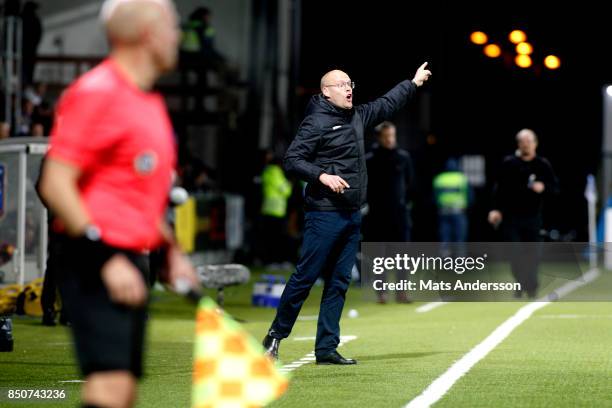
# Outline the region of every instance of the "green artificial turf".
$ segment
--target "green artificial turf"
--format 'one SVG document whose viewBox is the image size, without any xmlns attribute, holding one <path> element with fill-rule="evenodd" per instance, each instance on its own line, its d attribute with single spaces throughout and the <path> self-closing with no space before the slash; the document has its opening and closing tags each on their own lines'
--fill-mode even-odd
<svg viewBox="0 0 612 408">
<path fill-rule="evenodd" d="M 344 367 L 305 365 L 294 371 L 288 392 L 271 407 L 401 407 L 422 392 L 429 384 L 526 303 L 450 303 L 426 313 L 415 313 L 420 303 L 405 305 L 392 303 L 381 305 L 365 302 L 360 289 L 354 286 L 349 290 L 341 334 L 358 336 L 339 349 L 342 354 L 358 359 L 359 365 Z M 612 364 L 609 349 L 612 342 L 612 304 L 600 302 L 559 303 L 549 305 L 539 310 L 453 386 L 436 406 L 469 407 L 612 406 L 610 375 Z M 195 306 L 168 292 L 154 291 L 153 295 L 147 345 L 145 377 L 139 387 L 138 407 L 188 407 L 190 402 L 191 372 Z M 0 389 L 66 389 L 69 399 L 61 403 L 31 403 L 9 404 L 0 398 L 0 407 L 78 407 L 79 384 L 59 382 L 80 379 L 72 354 L 69 333 L 64 327 L 47 328 L 40 325 L 38 319 L 15 317 L 14 322 L 15 352 L 0 354 Z M 226 311 L 244 322 L 244 327 L 259 340 L 264 336 L 274 315 L 274 310 L 251 307 L 249 285 L 226 289 Z M 281 359 L 285 364 L 297 360 L 313 350 L 314 340 L 296 341 L 296 337 L 315 336 L 316 320 L 299 320 L 291 336 L 281 343 Z M 322 287 L 315 285 L 302 311 L 302 316 L 316 316 Z M 345 317 L 349 309 L 356 309 L 360 315 L 356 318 Z"/>
</svg>

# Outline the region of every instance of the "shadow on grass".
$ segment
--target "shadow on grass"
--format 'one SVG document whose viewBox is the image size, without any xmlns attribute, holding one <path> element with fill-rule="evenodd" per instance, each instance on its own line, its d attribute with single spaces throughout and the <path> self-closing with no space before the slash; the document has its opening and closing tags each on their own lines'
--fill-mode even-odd
<svg viewBox="0 0 612 408">
<path fill-rule="evenodd" d="M 358 361 L 377 361 L 381 360 L 402 359 L 411 359 L 425 357 L 433 355 L 447 353 L 443 351 L 435 351 L 433 352 L 425 352 L 403 353 L 387 354 L 377 355 L 373 355 L 355 356 L 354 358 Z"/>
</svg>

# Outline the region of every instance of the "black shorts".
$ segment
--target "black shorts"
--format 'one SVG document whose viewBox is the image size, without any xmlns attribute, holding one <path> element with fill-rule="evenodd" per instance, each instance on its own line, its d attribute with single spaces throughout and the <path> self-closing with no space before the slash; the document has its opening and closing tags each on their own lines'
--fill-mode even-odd
<svg viewBox="0 0 612 408">
<path fill-rule="evenodd" d="M 63 237 L 62 252 L 60 259 L 60 278 L 59 286 L 65 310 L 70 321 L 79 364 L 84 377 L 94 372 L 122 370 L 132 372 L 137 378 L 142 375 L 143 352 L 146 316 L 146 306 L 138 308 L 131 308 L 114 303 L 111 299 L 101 279 L 100 271 L 103 264 L 114 254 L 123 252 L 141 272 L 146 283 L 148 278 L 148 256 L 113 248 L 101 243 L 93 243 L 83 239 L 72 239 Z"/>
</svg>

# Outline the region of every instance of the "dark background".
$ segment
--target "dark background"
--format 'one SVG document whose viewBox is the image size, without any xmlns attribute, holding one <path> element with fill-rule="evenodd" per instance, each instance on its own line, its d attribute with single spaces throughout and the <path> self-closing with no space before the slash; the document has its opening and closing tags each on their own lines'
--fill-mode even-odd
<svg viewBox="0 0 612 408">
<path fill-rule="evenodd" d="M 417 67 L 426 60 L 433 73 L 430 83 L 419 92 L 419 97 L 396 117 L 400 145 L 412 153 L 417 169 L 420 193 L 415 206 L 415 240 L 436 240 L 435 229 L 432 225 L 431 177 L 441 170 L 448 155 L 479 154 L 486 156 L 488 187 L 475 192 L 476 201 L 471 211 L 470 240 L 493 239 L 495 234 L 485 223 L 492 180 L 499 162 L 515 149 L 514 137 L 518 130 L 527 127 L 534 129 L 540 140 L 539 153 L 550 160 L 560 180 L 561 194 L 548 202 L 546 208 L 546 225 L 566 233 L 575 231 L 578 239 L 586 239 L 586 203 L 583 196 L 586 174 L 598 172 L 601 156 L 602 112 L 602 87 L 612 80 L 612 64 L 609 57 L 611 36 L 603 6 L 592 7 L 585 3 L 558 4 L 510 3 L 492 2 L 487 5 L 454 6 L 443 2 L 426 3 L 391 1 L 364 2 L 307 0 L 302 3 L 302 49 L 299 66 L 299 84 L 307 90 L 299 104 L 299 113 L 303 110 L 311 94 L 317 92 L 320 76 L 329 69 L 341 68 L 356 82 L 355 103 L 364 103 L 380 95 L 402 80 L 412 78 Z M 514 47 L 507 39 L 512 29 L 523 29 L 534 48 L 534 65 L 527 70 L 513 65 Z M 499 59 L 486 58 L 481 48 L 469 42 L 470 32 L 482 30 L 505 51 Z M 553 53 L 561 58 L 561 69 L 551 71 L 543 67 L 543 57 Z"/>
</svg>

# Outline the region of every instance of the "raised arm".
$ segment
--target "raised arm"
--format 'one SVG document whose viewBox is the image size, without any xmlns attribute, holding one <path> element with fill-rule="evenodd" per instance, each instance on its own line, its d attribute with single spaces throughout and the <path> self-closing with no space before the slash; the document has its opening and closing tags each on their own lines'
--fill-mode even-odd
<svg viewBox="0 0 612 408">
<path fill-rule="evenodd" d="M 393 88 L 383 96 L 369 103 L 357 106 L 356 109 L 360 114 L 366 128 L 373 126 L 385 120 L 389 119 L 411 99 L 413 98 L 416 88 L 421 86 L 428 80 L 431 75 L 430 71 L 426 69 L 428 63 L 426 62 L 419 67 L 413 79 L 409 81 L 407 80 L 400 83 Z"/>
</svg>

